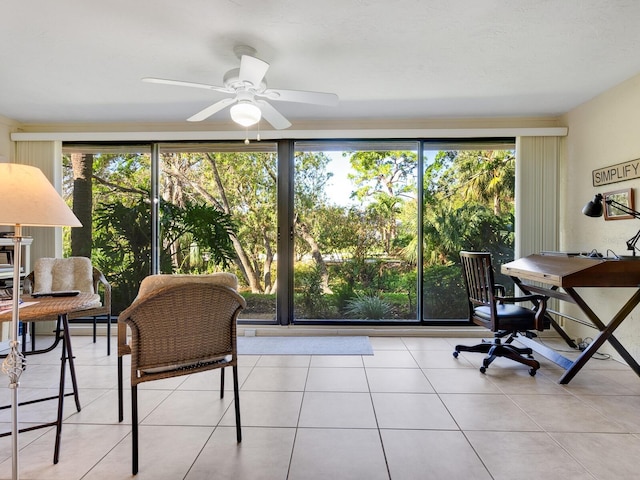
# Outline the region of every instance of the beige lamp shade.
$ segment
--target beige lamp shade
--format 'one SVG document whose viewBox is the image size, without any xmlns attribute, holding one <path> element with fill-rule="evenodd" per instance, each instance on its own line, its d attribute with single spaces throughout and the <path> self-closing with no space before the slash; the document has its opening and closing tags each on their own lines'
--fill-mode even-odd
<svg viewBox="0 0 640 480">
<path fill-rule="evenodd" d="M 0 225 L 43 226 L 65 226 L 78 227 L 83 226 L 43 173 L 37 167 L 19 164 L 0 163 L 0 211 Z"/>
</svg>

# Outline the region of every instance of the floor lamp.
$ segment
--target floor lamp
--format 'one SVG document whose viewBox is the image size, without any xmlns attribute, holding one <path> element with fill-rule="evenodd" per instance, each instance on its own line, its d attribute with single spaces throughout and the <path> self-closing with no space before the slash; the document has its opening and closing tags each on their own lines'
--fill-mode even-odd
<svg viewBox="0 0 640 480">
<path fill-rule="evenodd" d="M 25 359 L 19 348 L 20 343 L 18 334 L 19 322 L 20 272 L 21 257 L 22 226 L 82 226 L 79 221 L 46 177 L 38 168 L 19 164 L 0 163 L 0 191 L 2 198 L 0 209 L 0 225 L 8 225 L 14 228 L 13 238 L 14 244 L 12 310 L 12 316 L 10 338 L 10 350 L 2 365 L 2 370 L 9 378 L 9 386 L 11 390 L 12 450 L 12 479 L 17 480 L 19 475 L 18 426 L 18 395 L 19 379 L 25 366 Z"/>
</svg>

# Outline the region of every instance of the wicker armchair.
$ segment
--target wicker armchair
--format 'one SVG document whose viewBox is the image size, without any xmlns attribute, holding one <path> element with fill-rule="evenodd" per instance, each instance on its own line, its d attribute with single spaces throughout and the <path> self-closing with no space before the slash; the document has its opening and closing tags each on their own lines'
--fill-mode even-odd
<svg viewBox="0 0 640 480">
<path fill-rule="evenodd" d="M 107 356 L 111 351 L 111 286 L 101 271 L 91 265 L 91 260 L 85 257 L 70 257 L 61 259 L 47 258 L 40 258 L 36 262 L 34 271 L 25 277 L 23 287 L 24 292 L 29 294 L 46 291 L 67 290 L 78 290 L 84 293 L 101 294 L 102 299 L 100 305 L 89 309 L 71 313 L 68 316 L 69 320 L 78 322 L 90 318 L 93 324 L 93 342 L 96 343 L 97 325 L 97 317 L 106 315 L 107 329 Z M 33 321 L 30 326 L 32 349 L 35 349 L 35 324 Z M 27 331 L 23 330 L 23 349 L 26 344 L 24 337 Z"/>
<path fill-rule="evenodd" d="M 224 367 L 232 366 L 237 440 L 241 443 L 241 432 L 237 362 L 236 329 L 237 316 L 246 305 L 244 298 L 232 287 L 216 282 L 216 274 L 192 276 L 156 275 L 146 278 L 135 301 L 118 316 L 118 365 L 119 421 L 123 421 L 123 356 L 131 354 L 132 454 L 132 474 L 138 473 L 138 431 L 137 386 L 144 382 L 191 374 L 214 369 L 221 369 L 220 397 L 224 397 Z M 161 280 L 161 285 L 150 289 L 146 287 L 156 280 Z M 129 329 L 131 334 L 130 343 L 126 342 Z"/>
</svg>

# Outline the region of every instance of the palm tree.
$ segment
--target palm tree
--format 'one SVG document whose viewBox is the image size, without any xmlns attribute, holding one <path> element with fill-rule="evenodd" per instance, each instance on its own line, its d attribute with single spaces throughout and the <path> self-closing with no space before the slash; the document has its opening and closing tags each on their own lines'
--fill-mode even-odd
<svg viewBox="0 0 640 480">
<path fill-rule="evenodd" d="M 502 215 L 504 201 L 513 202 L 515 187 L 515 157 L 511 151 L 499 150 L 490 150 L 488 151 L 460 151 L 455 162 L 459 168 L 459 179 L 462 196 L 468 201 L 477 201 L 491 204 L 495 215 Z"/>
</svg>

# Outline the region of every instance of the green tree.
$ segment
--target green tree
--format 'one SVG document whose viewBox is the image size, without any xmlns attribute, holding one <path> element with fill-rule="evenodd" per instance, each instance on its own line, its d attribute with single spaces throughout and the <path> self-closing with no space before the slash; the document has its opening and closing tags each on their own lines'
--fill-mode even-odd
<svg viewBox="0 0 640 480">
<path fill-rule="evenodd" d="M 360 151 L 350 155 L 350 163 L 355 173 L 348 175 L 356 187 L 353 197 L 367 203 L 367 207 L 372 215 L 377 217 L 377 230 L 380 236 L 381 250 L 387 254 L 391 253 L 393 244 L 397 234 L 397 220 L 404 202 L 415 197 L 416 188 L 415 184 L 417 161 L 417 156 L 415 152 L 401 151 Z"/>
<path fill-rule="evenodd" d="M 235 252 L 234 261 L 240 276 L 255 294 L 274 289 L 271 272 L 275 248 L 276 229 L 275 224 L 275 194 L 276 190 L 275 155 L 268 153 L 222 153 L 204 152 L 163 155 L 163 172 L 169 178 L 164 184 L 171 187 L 171 198 L 189 198 L 195 201 L 203 202 L 234 219 L 237 229 L 231 234 L 231 241 Z"/>
<path fill-rule="evenodd" d="M 140 282 L 150 273 L 151 224 L 148 194 L 99 205 L 96 212 L 96 257 L 103 271 L 108 272 L 109 279 L 117 287 L 114 292 L 114 310 L 118 311 L 131 303 L 137 293 Z M 227 266 L 235 254 L 230 239 L 233 227 L 230 217 L 210 206 L 188 203 L 182 207 L 162 201 L 160 205 L 161 225 L 161 236 L 168 240 L 162 244 L 165 246 L 160 256 L 162 271 L 169 273 L 174 272 L 172 258 L 176 253 L 171 247 L 177 243 L 176 239 L 187 237 L 189 240 L 178 253 L 183 261 L 179 267 L 184 271 L 200 270 L 211 271 L 216 265 Z M 189 258 L 189 248 L 191 240 L 207 250 L 207 266 L 195 266 L 183 263 Z"/>
<path fill-rule="evenodd" d="M 496 253 L 513 250 L 514 214 L 514 156 L 512 151 L 491 151 L 442 151 L 437 154 L 434 163 L 426 168 L 424 182 L 424 199 L 425 221 L 423 228 L 425 243 L 425 260 L 431 264 L 445 264 L 449 262 L 458 262 L 458 252 L 463 249 L 484 250 L 494 249 Z"/>
<path fill-rule="evenodd" d="M 466 151 L 460 155 L 461 160 L 467 160 L 459 163 L 466 168 L 461 174 L 469 176 L 465 186 L 465 198 L 477 200 L 492 202 L 494 214 L 499 216 L 503 213 L 504 205 L 509 205 L 508 210 L 512 207 L 515 191 L 515 157 L 512 151 L 498 150 L 476 152 Z"/>
<path fill-rule="evenodd" d="M 323 249 L 318 239 L 322 237 L 322 231 L 326 225 L 327 199 L 325 192 L 325 187 L 332 174 L 327 171 L 327 166 L 330 160 L 324 153 L 298 152 L 295 157 L 294 198 L 294 207 L 295 211 L 294 222 L 296 233 L 296 238 L 302 239 L 302 242 L 296 242 L 295 246 L 299 257 L 309 254 L 315 264 L 315 270 L 320 279 L 322 293 L 332 293 L 329 284 L 329 273 L 323 257 Z"/>
</svg>

